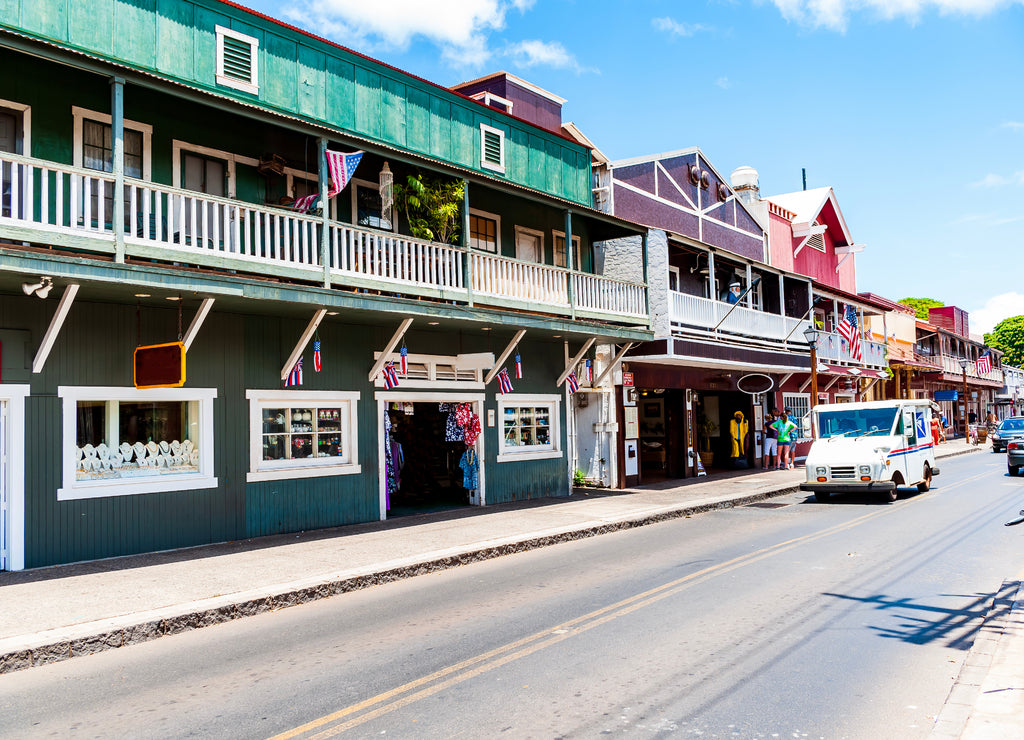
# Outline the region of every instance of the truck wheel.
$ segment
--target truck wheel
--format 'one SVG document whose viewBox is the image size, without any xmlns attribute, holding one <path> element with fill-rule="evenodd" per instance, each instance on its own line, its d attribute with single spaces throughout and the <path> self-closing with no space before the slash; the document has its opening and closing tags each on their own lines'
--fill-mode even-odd
<svg viewBox="0 0 1024 740">
<path fill-rule="evenodd" d="M 904 481 L 899 473 L 895 473 L 892 478 L 892 482 L 897 486 L 893 490 L 885 492 L 883 495 L 888 502 L 895 502 L 898 497 L 898 487 L 903 485 Z"/>
<path fill-rule="evenodd" d="M 816 491 L 814 495 L 817 502 L 822 503 L 828 503 L 830 499 L 830 493 L 822 491 Z"/>
<path fill-rule="evenodd" d="M 924 477 L 917 487 L 919 492 L 923 493 L 929 491 L 932 478 L 931 467 L 925 463 L 924 470 Z"/>
</svg>

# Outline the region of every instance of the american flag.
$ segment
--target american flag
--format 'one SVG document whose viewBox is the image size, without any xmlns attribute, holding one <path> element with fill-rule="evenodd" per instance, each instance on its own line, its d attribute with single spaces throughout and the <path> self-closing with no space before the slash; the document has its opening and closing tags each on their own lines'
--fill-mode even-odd
<svg viewBox="0 0 1024 740">
<path fill-rule="evenodd" d="M 515 375 L 517 379 L 521 379 L 523 377 L 523 373 L 521 359 L 520 354 L 517 353 L 515 356 Z"/>
<path fill-rule="evenodd" d="M 388 362 L 383 369 L 383 376 L 386 388 L 391 389 L 397 387 L 399 383 L 398 377 L 393 362 Z"/>
<path fill-rule="evenodd" d="M 319 373 L 322 369 L 321 350 L 321 343 L 319 339 L 314 339 L 314 370 Z"/>
<path fill-rule="evenodd" d="M 850 344 L 850 352 L 853 359 L 859 362 L 863 362 L 863 355 L 858 327 L 856 311 L 852 305 L 846 304 L 844 310 L 844 316 L 836 328 L 839 334 L 843 336 Z"/>
<path fill-rule="evenodd" d="M 303 376 L 302 372 L 303 366 L 303 360 L 301 356 L 300 357 L 292 368 L 286 380 L 285 385 L 288 386 L 301 385 L 303 381 Z"/>
<path fill-rule="evenodd" d="M 986 349 L 984 353 L 976 360 L 976 371 L 979 376 L 992 371 L 990 350 Z"/>
<path fill-rule="evenodd" d="M 408 375 L 408 355 L 407 348 L 403 345 L 400 352 L 401 369 L 401 373 L 404 377 Z"/>
<path fill-rule="evenodd" d="M 363 151 L 347 153 L 327 150 L 326 155 L 331 182 L 331 186 L 327 196 L 331 198 L 343 189 L 351 179 L 364 153 Z"/>
<path fill-rule="evenodd" d="M 588 383 L 593 383 L 593 371 L 592 360 L 587 359 L 585 363 L 585 376 Z"/>
<path fill-rule="evenodd" d="M 497 378 L 499 382 L 500 390 L 502 394 L 513 392 L 513 387 L 510 380 L 509 375 L 506 369 L 502 368 L 497 374 Z"/>
<path fill-rule="evenodd" d="M 579 390 L 580 384 L 575 373 L 570 373 L 566 379 L 566 384 L 570 393 L 573 394 Z"/>
</svg>

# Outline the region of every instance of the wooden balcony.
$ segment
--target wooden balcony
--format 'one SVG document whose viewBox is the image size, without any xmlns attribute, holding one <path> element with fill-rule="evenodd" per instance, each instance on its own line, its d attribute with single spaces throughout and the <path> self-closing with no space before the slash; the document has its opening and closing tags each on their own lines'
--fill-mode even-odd
<svg viewBox="0 0 1024 740">
<path fill-rule="evenodd" d="M 802 333 L 809 324 L 809 320 L 801 320 L 702 297 L 670 291 L 670 317 L 673 324 L 681 328 L 687 327 L 717 335 L 723 334 L 751 340 L 759 344 L 775 345 L 780 348 L 784 346 L 791 350 L 806 349 L 806 342 Z"/>
<path fill-rule="evenodd" d="M 124 256 L 288 279 L 341 288 L 370 289 L 385 293 L 590 319 L 634 326 L 649 326 L 646 285 L 514 259 L 347 224 L 276 207 L 257 205 L 125 177 L 123 249 Z M 110 174 L 0 152 L 0 182 L 4 191 L 0 208 L 0 238 L 120 256 L 113 209 L 114 177 Z M 321 260 L 321 238 L 326 228 L 326 260 Z"/>
<path fill-rule="evenodd" d="M 1004 380 L 1003 370 L 999 368 L 994 368 L 986 373 L 978 374 L 974 360 L 967 362 L 966 371 L 967 380 L 977 380 L 995 382 L 1002 384 Z M 964 370 L 960 365 L 960 358 L 948 355 L 941 355 L 941 367 L 944 373 L 948 375 L 955 375 L 957 379 L 962 379 Z"/>
<path fill-rule="evenodd" d="M 883 369 L 889 365 L 886 355 L 886 345 L 881 343 L 861 339 L 862 359 L 856 359 L 852 356 L 849 344 L 842 336 L 834 332 L 819 332 L 817 355 L 819 361 L 852 365 L 860 365 L 878 369 Z"/>
</svg>

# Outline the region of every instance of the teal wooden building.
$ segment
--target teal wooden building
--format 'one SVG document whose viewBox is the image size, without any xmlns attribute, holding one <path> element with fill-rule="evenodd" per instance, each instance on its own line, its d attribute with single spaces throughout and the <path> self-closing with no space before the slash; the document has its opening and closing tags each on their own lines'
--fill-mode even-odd
<svg viewBox="0 0 1024 740">
<path fill-rule="evenodd" d="M 619 344 L 651 339 L 646 283 L 605 274 L 604 244 L 637 236 L 637 263 L 646 260 L 641 227 L 591 209 L 590 150 L 552 126 L 521 118 L 500 97 L 451 91 L 236 5 L 215 0 L 3 0 L 0 4 L 0 409 L 0 569 L 12 570 L 370 521 L 441 506 L 478 505 L 569 493 L 571 426 L 566 380 L 596 343 Z M 410 175 L 462 186 L 454 244 L 414 236 L 406 211 L 388 202 L 387 173 L 400 185 Z M 137 388 L 135 348 L 177 342 L 185 349 L 184 384 Z M 344 188 L 334 195 L 328 153 L 364 153 Z M 514 389 L 501 394 L 497 373 L 508 369 Z M 296 198 L 319 196 L 316 209 L 295 208 Z M 301 359 L 302 382 L 288 382 Z M 392 362 L 398 387 L 384 378 Z"/>
</svg>

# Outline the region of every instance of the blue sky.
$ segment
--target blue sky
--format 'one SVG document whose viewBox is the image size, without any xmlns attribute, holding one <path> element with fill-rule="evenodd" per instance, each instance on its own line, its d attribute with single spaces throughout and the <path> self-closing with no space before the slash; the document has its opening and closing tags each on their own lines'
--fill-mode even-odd
<svg viewBox="0 0 1024 740">
<path fill-rule="evenodd" d="M 801 189 L 801 168 L 807 168 L 807 187 L 833 186 L 854 239 L 868 246 L 858 259 L 858 289 L 897 299 L 907 296 L 935 298 L 970 311 L 972 332 L 987 331 L 1003 318 L 1024 313 L 1024 270 L 1020 269 L 1024 224 L 1024 0 L 618 0 L 240 0 L 244 4 L 447 87 L 503 68 L 567 99 L 562 118 L 575 122 L 612 160 L 699 146 L 723 175 L 744 164 L 759 170 L 762 196 Z"/>
</svg>

